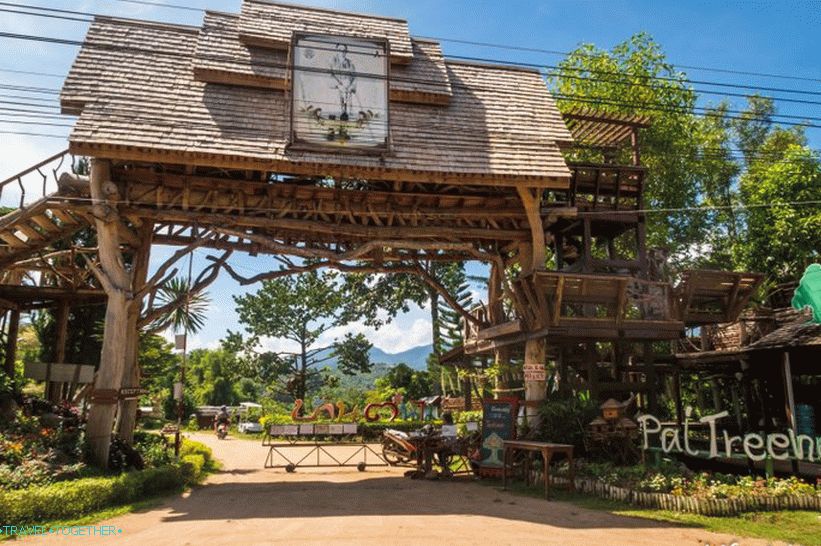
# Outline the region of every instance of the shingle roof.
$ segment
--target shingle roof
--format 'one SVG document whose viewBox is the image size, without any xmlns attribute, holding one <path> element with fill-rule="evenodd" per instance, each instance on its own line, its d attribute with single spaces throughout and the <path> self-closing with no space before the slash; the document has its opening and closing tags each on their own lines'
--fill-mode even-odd
<svg viewBox="0 0 821 546">
<path fill-rule="evenodd" d="M 753 351 L 786 348 L 787 347 L 810 346 L 815 346 L 821 349 L 821 324 L 810 322 L 797 322 L 795 323 L 786 325 L 779 328 L 746 347 L 746 351 Z"/>
<path fill-rule="evenodd" d="M 278 89 L 287 88 L 288 73 L 287 68 L 288 54 L 285 50 L 250 46 L 240 41 L 239 27 L 240 19 L 238 15 L 215 12 L 206 12 L 195 50 L 194 67 L 196 77 L 202 81 Z M 413 39 L 413 60 L 404 64 L 394 64 L 391 69 L 391 98 L 398 101 L 443 104 L 447 103 L 452 93 L 441 49 L 437 42 Z"/>
<path fill-rule="evenodd" d="M 286 69 L 288 58 L 287 51 L 249 46 L 239 40 L 239 16 L 216 12 L 206 12 L 204 18 L 202 27 L 199 32 L 193 65 L 198 79 L 219 83 L 241 84 L 268 88 L 285 89 L 287 77 Z"/>
<path fill-rule="evenodd" d="M 501 184 L 562 185 L 570 174 L 555 142 L 571 138 L 539 73 L 515 68 L 449 62 L 445 65 L 453 96 L 448 106 L 392 103 L 390 115 L 392 151 L 384 156 L 359 155 L 288 150 L 290 102 L 282 91 L 199 82 L 194 76 L 194 58 L 201 35 L 195 28 L 100 17 L 91 25 L 86 40 L 65 83 L 61 97 L 65 110 L 82 111 L 69 140 L 75 153 L 137 160 L 179 162 L 334 176 L 378 176 L 387 179 L 423 179 L 427 181 Z M 420 42 L 418 47 L 435 57 L 436 47 Z"/>
<path fill-rule="evenodd" d="M 409 61 L 413 55 L 407 21 L 393 18 L 278 3 L 265 0 L 245 0 L 242 4 L 239 26 L 239 32 L 242 40 L 250 44 L 263 45 L 288 49 L 294 31 L 368 38 L 385 38 L 389 41 L 391 57 L 397 62 Z"/>
</svg>

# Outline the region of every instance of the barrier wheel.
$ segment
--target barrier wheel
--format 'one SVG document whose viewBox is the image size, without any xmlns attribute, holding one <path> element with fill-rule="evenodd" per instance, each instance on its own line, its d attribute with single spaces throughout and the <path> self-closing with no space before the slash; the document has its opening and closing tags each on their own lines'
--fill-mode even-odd
<svg viewBox="0 0 821 546">
<path fill-rule="evenodd" d="M 295 472 L 296 468 L 294 464 L 287 464 L 285 468 L 286 472 L 291 473 Z"/>
<path fill-rule="evenodd" d="M 363 472 L 366 470 L 366 463 L 362 462 L 360 462 L 359 464 L 358 462 L 357 469 L 358 471 Z"/>
</svg>

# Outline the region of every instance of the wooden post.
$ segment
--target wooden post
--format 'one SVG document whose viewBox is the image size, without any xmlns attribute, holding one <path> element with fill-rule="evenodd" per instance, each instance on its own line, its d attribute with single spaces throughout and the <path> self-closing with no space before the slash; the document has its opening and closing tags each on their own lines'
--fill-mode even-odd
<svg viewBox="0 0 821 546">
<path fill-rule="evenodd" d="M 104 325 L 104 333 L 100 363 L 92 395 L 92 402 L 87 425 L 87 434 L 93 462 L 102 467 L 107 467 L 114 418 L 117 407 L 117 400 L 127 357 L 128 313 L 133 296 L 130 273 L 125 268 L 118 230 L 120 223 L 116 205 L 120 197 L 116 186 L 110 179 L 110 164 L 107 160 L 92 159 L 90 185 L 97 236 L 100 265 L 95 271 L 108 296 Z"/>
<path fill-rule="evenodd" d="M 674 394 L 677 426 L 678 426 L 680 430 L 683 425 L 684 413 L 681 390 L 681 371 L 679 367 L 677 367 L 673 375 L 674 389 Z"/>
<path fill-rule="evenodd" d="M 518 186 L 517 189 L 524 207 L 528 220 L 531 232 L 531 250 L 530 263 L 521 262 L 522 271 L 524 274 L 545 269 L 546 245 L 545 234 L 540 209 L 541 205 L 540 190 L 537 188 L 533 189 L 525 187 Z"/>
<path fill-rule="evenodd" d="M 9 310 L 10 317 L 8 324 L 7 340 L 4 357 L 4 369 L 9 378 L 15 379 L 15 369 L 17 346 L 17 341 L 19 329 L 19 323 L 20 313 L 19 309 L 15 308 Z"/>
<path fill-rule="evenodd" d="M 491 325 L 499 324 L 505 320 L 502 298 L 502 285 L 504 272 L 497 263 L 492 263 L 488 282 L 488 317 Z M 508 387 L 506 376 L 508 372 L 510 353 L 508 347 L 503 347 L 494 349 L 494 366 L 497 371 L 497 374 L 494 379 L 494 398 L 499 398 L 502 391 Z"/>
<path fill-rule="evenodd" d="M 66 357 L 66 345 L 68 329 L 69 311 L 69 306 L 67 300 L 59 300 L 55 318 L 55 323 L 56 327 L 54 345 L 54 363 L 65 363 Z M 63 396 L 63 383 L 52 382 L 50 381 L 46 383 L 45 390 L 47 399 L 55 403 L 60 402 Z"/>
<path fill-rule="evenodd" d="M 528 425 L 532 429 L 536 427 L 540 424 L 539 413 L 539 404 L 546 399 L 546 381 L 525 381 L 525 413 Z M 546 358 L 546 346 L 544 338 L 527 340 L 525 346 L 524 365 L 539 365 L 544 366 Z"/>
<path fill-rule="evenodd" d="M 522 274 L 526 275 L 545 268 L 546 250 L 544 227 L 541 217 L 540 209 L 541 205 L 540 190 L 519 186 L 517 189 L 526 212 L 531 232 L 531 245 L 520 245 L 519 255 Z M 529 427 L 534 428 L 539 425 L 538 405 L 546 398 L 546 381 L 529 381 L 525 380 L 525 415 Z M 526 341 L 524 364 L 545 366 L 546 354 L 545 339 L 530 339 Z"/>
<path fill-rule="evenodd" d="M 140 386 L 140 370 L 138 358 L 139 352 L 140 332 L 139 323 L 141 308 L 141 298 L 133 300 L 128 312 L 128 321 L 127 358 L 125 364 L 122 382 L 122 388 L 136 388 Z M 146 221 L 139 229 L 140 248 L 135 250 L 132 270 L 134 291 L 142 289 L 145 284 L 148 270 L 153 233 L 153 222 Z M 139 400 L 132 399 L 120 401 L 117 426 L 118 436 L 128 444 L 133 444 L 133 439 Z"/>
</svg>

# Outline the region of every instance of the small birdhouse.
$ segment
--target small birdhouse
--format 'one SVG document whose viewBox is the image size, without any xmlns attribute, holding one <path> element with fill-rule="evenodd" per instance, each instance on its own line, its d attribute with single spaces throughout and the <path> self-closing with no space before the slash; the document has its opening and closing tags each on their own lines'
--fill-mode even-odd
<svg viewBox="0 0 821 546">
<path fill-rule="evenodd" d="M 608 421 L 613 421 L 617 420 L 623 416 L 624 405 L 621 403 L 611 398 L 609 399 L 600 406 L 603 418 Z"/>
<path fill-rule="evenodd" d="M 588 428 L 592 433 L 604 433 L 608 432 L 609 426 L 608 422 L 601 418 L 602 417 L 598 417 L 589 423 Z"/>
<path fill-rule="evenodd" d="M 616 425 L 616 429 L 624 432 L 631 433 L 639 429 L 636 423 L 627 417 L 623 417 Z"/>
</svg>

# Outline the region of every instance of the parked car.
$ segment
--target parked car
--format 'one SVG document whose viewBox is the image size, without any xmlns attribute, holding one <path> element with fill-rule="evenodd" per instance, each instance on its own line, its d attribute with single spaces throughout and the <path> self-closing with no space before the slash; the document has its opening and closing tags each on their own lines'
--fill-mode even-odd
<svg viewBox="0 0 821 546">
<path fill-rule="evenodd" d="M 259 423 L 262 407 L 260 404 L 250 402 L 243 402 L 239 404 L 238 413 L 238 421 L 237 430 L 242 433 L 259 433 L 263 431 L 263 426 Z"/>
</svg>

